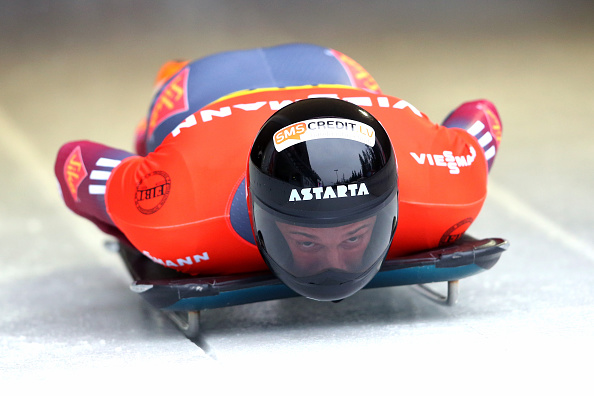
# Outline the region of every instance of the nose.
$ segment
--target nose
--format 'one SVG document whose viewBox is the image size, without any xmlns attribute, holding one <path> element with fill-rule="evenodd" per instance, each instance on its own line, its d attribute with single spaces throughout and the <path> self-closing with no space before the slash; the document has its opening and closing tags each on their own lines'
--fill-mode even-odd
<svg viewBox="0 0 594 396">
<path fill-rule="evenodd" d="M 328 248 L 326 251 L 326 265 L 330 268 L 334 269 L 347 270 L 347 264 L 345 258 L 341 252 L 339 248 Z"/>
</svg>

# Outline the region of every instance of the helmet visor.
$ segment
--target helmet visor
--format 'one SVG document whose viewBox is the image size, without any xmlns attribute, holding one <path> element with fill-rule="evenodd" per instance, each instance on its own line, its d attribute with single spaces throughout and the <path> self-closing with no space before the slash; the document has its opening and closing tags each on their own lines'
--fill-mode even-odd
<svg viewBox="0 0 594 396">
<path fill-rule="evenodd" d="M 264 250 L 273 270 L 281 269 L 292 277 L 311 283 L 318 276 L 323 274 L 328 281 L 332 278 L 339 283 L 355 279 L 365 274 L 379 261 L 383 261 L 391 242 L 396 223 L 398 206 L 396 192 L 375 211 L 341 223 L 321 224 L 319 222 L 289 221 L 285 218 L 279 218 L 255 202 L 253 210 L 254 222 L 260 246 Z"/>
</svg>

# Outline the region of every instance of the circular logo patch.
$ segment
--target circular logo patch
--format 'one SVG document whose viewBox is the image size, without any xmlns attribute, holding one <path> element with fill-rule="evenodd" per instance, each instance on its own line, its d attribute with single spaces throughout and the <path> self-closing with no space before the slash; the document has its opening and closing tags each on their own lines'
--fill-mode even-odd
<svg viewBox="0 0 594 396">
<path fill-rule="evenodd" d="M 138 210 L 142 213 L 148 215 L 156 212 L 163 207 L 169 195 L 171 187 L 171 180 L 168 174 L 162 171 L 156 171 L 144 176 L 144 177 L 137 185 L 135 197 L 135 203 Z"/>
<path fill-rule="evenodd" d="M 473 219 L 474 218 L 468 217 L 449 228 L 443 235 L 440 240 L 439 244 L 440 248 L 442 246 L 448 245 L 454 242 L 460 238 L 464 234 L 458 230 L 463 226 L 467 224 L 472 223 Z"/>
</svg>

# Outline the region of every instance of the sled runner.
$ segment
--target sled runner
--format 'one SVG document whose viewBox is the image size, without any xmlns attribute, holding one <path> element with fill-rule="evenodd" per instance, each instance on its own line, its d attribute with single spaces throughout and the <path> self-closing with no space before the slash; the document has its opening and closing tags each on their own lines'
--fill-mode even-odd
<svg viewBox="0 0 594 396">
<path fill-rule="evenodd" d="M 139 294 L 151 305 L 167 314 L 187 337 L 192 338 L 199 334 L 199 313 L 203 310 L 299 296 L 287 287 L 270 272 L 266 272 L 221 276 L 193 277 L 154 263 L 135 249 L 125 244 L 120 244 L 120 253 L 133 279 L 130 289 Z M 453 305 L 457 302 L 459 280 L 492 268 L 509 245 L 505 239 L 497 238 L 478 239 L 465 235 L 452 245 L 384 262 L 380 271 L 365 288 L 375 288 L 408 285 L 417 285 L 424 295 L 442 304 Z M 448 282 L 448 290 L 445 296 L 435 292 L 425 285 L 436 282 Z"/>
</svg>

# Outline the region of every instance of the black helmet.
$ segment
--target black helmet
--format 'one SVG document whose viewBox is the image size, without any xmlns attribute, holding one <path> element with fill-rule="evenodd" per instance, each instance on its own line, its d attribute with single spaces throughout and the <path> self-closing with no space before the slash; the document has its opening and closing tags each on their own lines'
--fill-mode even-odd
<svg viewBox="0 0 594 396">
<path fill-rule="evenodd" d="M 257 135 L 250 154 L 248 172 L 248 201 L 256 243 L 266 263 L 279 279 L 296 292 L 306 297 L 323 301 L 336 301 L 350 296 L 365 286 L 377 273 L 389 249 L 397 222 L 398 206 L 398 182 L 396 161 L 390 140 L 382 125 L 367 111 L 351 103 L 337 99 L 313 98 L 299 101 L 280 109 L 267 120 Z"/>
</svg>

